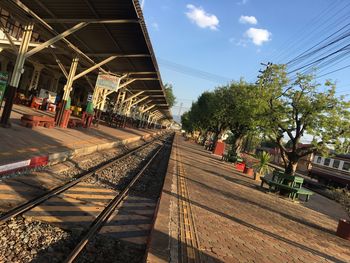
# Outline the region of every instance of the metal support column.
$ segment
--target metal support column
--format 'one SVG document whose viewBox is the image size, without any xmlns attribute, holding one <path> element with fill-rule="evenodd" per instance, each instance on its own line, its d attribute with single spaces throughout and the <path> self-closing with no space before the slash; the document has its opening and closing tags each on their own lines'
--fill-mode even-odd
<svg viewBox="0 0 350 263">
<path fill-rule="evenodd" d="M 76 57 L 74 58 L 73 58 L 70 69 L 67 79 L 66 85 L 64 87 L 64 92 L 60 108 L 56 119 L 56 123 L 57 125 L 61 125 L 62 119 L 66 106 L 68 100 L 70 96 L 70 93 L 72 89 L 72 86 L 74 78 L 78 64 L 79 59 Z"/>
<path fill-rule="evenodd" d="M 125 99 L 126 93 L 126 91 L 124 90 L 119 90 L 116 101 L 114 107 L 113 111 L 114 113 L 118 113 L 120 115 L 122 111 L 122 107 Z"/>
<path fill-rule="evenodd" d="M 54 76 L 51 86 L 50 90 L 51 88 L 51 92 L 52 91 L 57 93 L 58 91 L 59 81 L 62 75 L 61 73 L 57 72 L 53 74 L 55 75 Z"/>
<path fill-rule="evenodd" d="M 28 50 L 28 47 L 30 42 L 33 29 L 33 24 L 31 23 L 26 25 L 24 29 L 23 37 L 16 60 L 12 75 L 8 87 L 8 94 L 1 118 L 0 124 L 6 127 L 10 126 L 9 118 L 10 118 L 14 100 L 21 76 L 24 70 L 23 68 L 25 60 L 25 56 Z"/>
<path fill-rule="evenodd" d="M 38 86 L 39 81 L 41 72 L 44 67 L 43 65 L 34 63 L 34 68 L 31 80 L 29 87 L 29 90 L 36 90 Z"/>
</svg>

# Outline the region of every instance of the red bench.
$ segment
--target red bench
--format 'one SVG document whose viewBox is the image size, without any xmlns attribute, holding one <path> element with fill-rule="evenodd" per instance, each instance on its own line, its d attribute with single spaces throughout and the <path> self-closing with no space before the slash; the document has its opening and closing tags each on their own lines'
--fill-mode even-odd
<svg viewBox="0 0 350 263">
<path fill-rule="evenodd" d="M 48 116 L 40 115 L 36 115 L 24 114 L 21 119 L 21 125 L 22 125 L 28 128 L 33 128 L 38 126 L 42 126 L 48 128 L 52 128 L 56 125 L 55 124 L 54 118 Z"/>
</svg>

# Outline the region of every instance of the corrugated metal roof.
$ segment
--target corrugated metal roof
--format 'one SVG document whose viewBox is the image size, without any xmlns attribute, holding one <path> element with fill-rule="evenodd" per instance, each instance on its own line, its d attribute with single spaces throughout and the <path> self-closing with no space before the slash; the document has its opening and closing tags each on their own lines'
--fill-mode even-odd
<svg viewBox="0 0 350 263">
<path fill-rule="evenodd" d="M 157 108 L 168 118 L 172 118 L 166 100 L 162 82 L 157 63 L 145 23 L 139 1 L 135 0 L 55 0 L 48 1 L 39 0 L 2 0 L 0 4 L 10 8 L 12 12 L 23 20 L 23 13 L 27 15 L 26 20 L 32 19 L 28 14 L 28 10 L 25 12 L 22 4 L 35 14 L 31 16 L 38 15 L 37 16 L 47 23 L 36 23 L 34 28 L 39 31 L 41 35 L 45 37 L 44 41 L 53 36 L 52 32 L 61 33 L 70 28 L 81 21 L 88 21 L 101 19 L 108 20 L 124 19 L 133 20 L 139 20 L 139 23 L 118 23 L 90 24 L 65 38 L 96 63 L 101 61 L 112 54 L 120 55 L 127 54 L 148 54 L 149 56 L 126 58 L 118 58 L 103 66 L 104 69 L 118 74 L 134 72 L 148 72 L 141 75 L 129 75 L 140 78 L 157 78 L 157 80 L 139 80 L 134 82 L 128 86 L 128 90 L 145 90 L 144 95 L 148 95 L 154 104 L 158 104 Z M 57 50 L 64 51 L 56 55 L 69 68 L 71 55 L 61 54 L 66 52 L 67 47 L 66 43 L 60 42 L 56 44 Z M 47 54 L 39 53 L 34 57 L 47 64 L 54 64 L 55 60 Z M 91 61 L 83 57 L 81 61 L 82 65 L 86 67 L 91 66 Z M 163 98 L 158 96 L 163 94 Z"/>
</svg>

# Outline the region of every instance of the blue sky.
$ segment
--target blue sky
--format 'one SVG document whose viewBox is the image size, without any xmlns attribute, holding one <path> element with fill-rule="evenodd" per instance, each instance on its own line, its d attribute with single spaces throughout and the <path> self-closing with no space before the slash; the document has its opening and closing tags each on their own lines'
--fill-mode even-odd
<svg viewBox="0 0 350 263">
<path fill-rule="evenodd" d="M 172 110 L 174 115 L 178 114 L 180 105 L 182 102 L 182 113 L 190 107 L 191 101 L 196 99 L 203 91 L 212 89 L 231 80 L 238 80 L 242 77 L 249 81 L 255 82 L 261 62 L 286 62 L 334 31 L 335 27 L 328 23 L 337 18 L 343 21 L 341 12 L 349 12 L 346 0 L 244 0 L 210 0 L 194 1 L 172 0 L 140 0 L 152 42 L 159 64 L 163 82 L 173 84 L 178 103 Z M 350 81 L 349 68 L 319 79 L 329 78 L 337 80 L 340 94 L 346 94 Z M 350 64 L 350 60 L 345 59 L 342 63 L 323 71 L 326 72 Z"/>
</svg>

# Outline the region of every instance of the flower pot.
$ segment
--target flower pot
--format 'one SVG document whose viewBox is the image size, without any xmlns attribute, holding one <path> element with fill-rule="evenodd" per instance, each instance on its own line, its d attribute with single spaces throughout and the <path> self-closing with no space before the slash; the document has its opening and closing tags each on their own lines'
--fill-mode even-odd
<svg viewBox="0 0 350 263">
<path fill-rule="evenodd" d="M 253 168 L 247 167 L 245 167 L 244 172 L 246 174 L 250 176 L 254 176 L 254 172 Z"/>
<path fill-rule="evenodd" d="M 338 225 L 336 233 L 336 235 L 342 238 L 346 239 L 350 241 L 350 221 L 345 219 L 339 219 Z"/>
<path fill-rule="evenodd" d="M 243 163 L 236 163 L 235 165 L 235 169 L 241 172 L 243 172 L 245 168 L 245 164 Z"/>
</svg>

